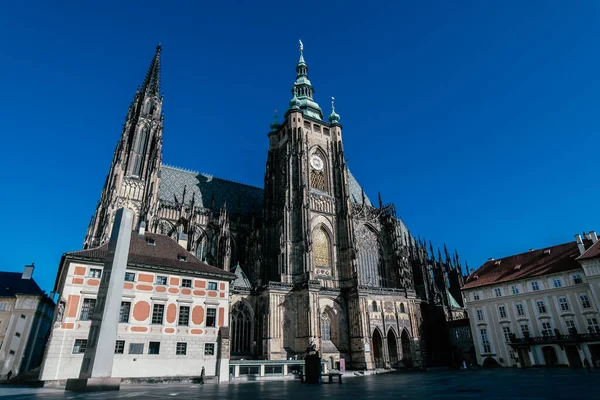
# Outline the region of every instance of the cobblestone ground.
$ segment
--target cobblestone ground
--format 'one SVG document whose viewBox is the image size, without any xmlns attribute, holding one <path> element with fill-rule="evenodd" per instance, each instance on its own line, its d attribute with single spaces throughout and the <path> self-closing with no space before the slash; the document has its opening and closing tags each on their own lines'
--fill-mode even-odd
<svg viewBox="0 0 600 400">
<path fill-rule="evenodd" d="M 31 388 L 8 386 L 0 386 L 0 396 L 3 400 L 30 399 L 119 399 L 135 398 L 144 399 L 153 398 L 197 399 L 201 398 L 246 400 L 253 399 L 299 399 L 306 400 L 329 399 L 428 399 L 545 400 L 585 398 L 590 399 L 600 399 L 600 369 L 590 374 L 584 370 L 558 369 L 532 369 L 528 370 L 506 369 L 497 370 L 449 371 L 414 373 L 391 373 L 345 379 L 342 385 L 336 384 L 310 385 L 302 384 L 298 381 L 276 381 L 222 384 L 192 385 L 188 384 L 150 385 L 122 385 L 121 390 L 117 392 L 73 393 L 54 388 Z"/>
</svg>

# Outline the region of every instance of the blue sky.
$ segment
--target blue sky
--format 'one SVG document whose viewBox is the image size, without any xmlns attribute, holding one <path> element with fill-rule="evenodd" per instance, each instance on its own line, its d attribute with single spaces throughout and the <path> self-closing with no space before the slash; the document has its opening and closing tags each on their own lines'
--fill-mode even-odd
<svg viewBox="0 0 600 400">
<path fill-rule="evenodd" d="M 576 232 L 600 229 L 600 218 L 594 208 L 600 191 L 596 182 L 599 139 L 600 45 L 597 2 L 526 1 L 486 2 L 477 1 L 361 2 L 354 1 L 252 2 L 245 1 L 199 2 L 58 2 L 7 2 L 0 14 L 1 137 L 2 207 L 0 270 L 20 271 L 24 264 L 36 262 L 35 277 L 45 290 L 51 291 L 61 253 L 81 248 L 86 229 L 95 208 L 129 104 L 150 63 L 156 43 L 162 43 L 162 90 L 165 95 L 164 162 L 262 187 L 268 143 L 266 137 L 275 108 L 283 115 L 291 95 L 299 38 L 303 40 L 316 100 L 329 115 L 329 98 L 334 95 L 344 129 L 345 150 L 351 170 L 373 201 L 380 190 L 385 202 L 392 202 L 411 231 L 443 247 L 444 241 L 474 268 L 489 259 L 572 240 Z"/>
</svg>

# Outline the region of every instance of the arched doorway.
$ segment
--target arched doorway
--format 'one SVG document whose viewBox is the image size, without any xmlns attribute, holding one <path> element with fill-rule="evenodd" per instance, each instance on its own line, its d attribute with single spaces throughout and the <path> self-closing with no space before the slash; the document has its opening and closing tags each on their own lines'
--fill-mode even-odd
<svg viewBox="0 0 600 400">
<path fill-rule="evenodd" d="M 388 350 L 390 361 L 390 366 L 392 367 L 396 367 L 398 362 L 397 341 L 394 331 L 391 328 L 388 332 L 387 337 Z"/>
<path fill-rule="evenodd" d="M 483 367 L 486 368 L 495 368 L 500 367 L 499 363 L 493 358 L 491 357 L 487 357 L 483 362 Z"/>
<path fill-rule="evenodd" d="M 412 367 L 412 356 L 410 342 L 410 338 L 405 328 L 402 332 L 401 336 L 402 354 L 402 360 L 405 368 L 406 367 Z"/>
<path fill-rule="evenodd" d="M 380 333 L 378 329 L 375 329 L 372 339 L 373 347 L 373 355 L 375 363 L 375 368 L 384 368 L 385 364 L 383 363 L 385 362 L 383 353 L 382 342 L 382 338 Z"/>
<path fill-rule="evenodd" d="M 552 365 L 556 365 L 558 362 L 556 352 L 553 346 L 544 346 L 542 349 L 545 365 L 551 366 Z"/>
</svg>

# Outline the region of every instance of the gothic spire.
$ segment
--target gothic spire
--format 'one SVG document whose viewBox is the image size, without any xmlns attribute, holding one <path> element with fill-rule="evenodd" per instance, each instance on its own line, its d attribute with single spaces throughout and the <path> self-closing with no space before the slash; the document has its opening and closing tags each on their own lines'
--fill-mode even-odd
<svg viewBox="0 0 600 400">
<path fill-rule="evenodd" d="M 158 96 L 160 89 L 160 61 L 161 45 L 159 44 L 156 48 L 156 52 L 150 66 L 142 86 L 142 91 L 147 93 L 149 95 Z"/>
<path fill-rule="evenodd" d="M 314 90 L 307 74 L 308 72 L 308 67 L 303 56 L 303 44 L 300 39 L 300 56 L 296 68 L 297 75 L 292 90 L 292 95 L 298 99 L 293 101 L 294 105 L 298 105 L 303 114 L 323 121 L 323 114 L 318 104 L 313 100 Z M 294 108 L 291 103 L 290 101 L 290 110 Z"/>
</svg>

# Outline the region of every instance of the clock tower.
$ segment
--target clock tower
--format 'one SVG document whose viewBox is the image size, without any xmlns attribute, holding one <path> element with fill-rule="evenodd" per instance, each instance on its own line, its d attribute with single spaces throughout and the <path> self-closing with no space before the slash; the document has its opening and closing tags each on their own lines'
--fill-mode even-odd
<svg viewBox="0 0 600 400">
<path fill-rule="evenodd" d="M 297 75 L 292 91 L 292 98 L 283 123 L 273 122 L 268 136 L 270 144 L 265 177 L 264 231 L 265 259 L 262 275 L 263 282 L 274 281 L 289 283 L 318 281 L 321 286 L 335 288 L 350 284 L 352 277 L 350 241 L 352 231 L 349 216 L 349 194 L 348 173 L 343 151 L 342 128 L 332 100 L 332 112 L 326 123 L 320 106 L 313 100 L 314 90 L 308 76 L 308 67 L 304 59 L 301 45 L 300 56 L 296 69 Z"/>
</svg>

